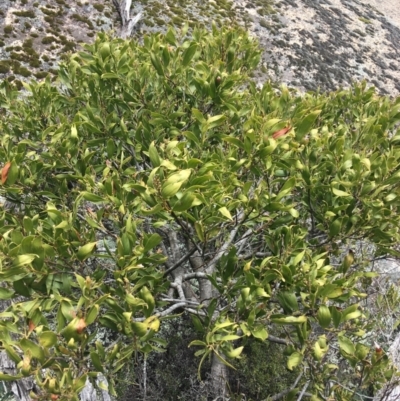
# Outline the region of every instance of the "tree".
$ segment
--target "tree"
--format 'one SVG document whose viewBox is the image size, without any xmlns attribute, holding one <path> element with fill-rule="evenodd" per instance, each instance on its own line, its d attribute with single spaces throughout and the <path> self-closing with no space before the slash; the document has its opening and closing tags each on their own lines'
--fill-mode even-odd
<svg viewBox="0 0 400 401">
<path fill-rule="evenodd" d="M 1 381 L 33 376 L 39 389 L 33 399 L 75 400 L 88 379 L 94 383 L 99 374 L 108 379 L 108 392 L 114 393 L 114 376 L 135 355 L 162 351 L 166 343 L 157 333 L 170 316 L 189 315 L 199 338 L 187 345 L 196 347 L 200 365 L 211 357 L 211 395 L 225 398 L 229 371 L 243 350 L 242 339 L 250 337 L 283 345 L 288 369 L 299 369 L 301 375 L 286 392 L 270 396 L 274 399 L 309 396 L 314 400 L 330 397 L 347 401 L 368 390 L 374 392 L 397 375 L 384 351 L 368 336 L 368 311 L 361 304 L 375 275 L 370 262 L 387 257 L 398 257 L 400 136 L 395 132 L 400 116 L 400 102 L 377 96 L 363 84 L 329 94 L 309 93 L 302 95 L 267 83 L 259 90 L 247 76 L 259 62 L 258 44 L 243 31 L 213 27 L 211 32 L 195 29 L 189 38 L 186 26 L 179 36 L 172 28 L 164 35 L 145 36 L 143 45 L 102 35 L 60 67 L 58 83 L 46 82 L 25 84 L 28 94 L 20 99 L 7 81 L 1 84 L 1 137 L 0 159 L 5 161 L 1 173 L 1 194 L 6 201 L 0 217 L 1 299 L 23 298 L 1 313 L 1 346 L 16 364 L 18 374 L 0 374 Z M 368 244 L 369 253 L 351 251 L 361 244 Z M 107 338 L 98 335 L 101 328 L 107 328 Z"/>
</svg>

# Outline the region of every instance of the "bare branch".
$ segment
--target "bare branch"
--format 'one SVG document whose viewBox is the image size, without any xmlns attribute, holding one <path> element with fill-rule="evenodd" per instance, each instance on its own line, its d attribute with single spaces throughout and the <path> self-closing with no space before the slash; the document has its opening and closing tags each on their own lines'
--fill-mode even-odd
<svg viewBox="0 0 400 401">
<path fill-rule="evenodd" d="M 178 293 L 180 299 L 184 301 L 186 301 L 186 298 L 183 291 L 182 286 L 182 279 L 183 278 L 179 277 L 174 281 L 176 282 L 171 283 L 170 286 L 176 289 Z"/>
<path fill-rule="evenodd" d="M 290 343 L 289 341 L 281 338 L 270 335 L 268 335 L 267 339 L 268 341 L 280 344 L 287 345 Z"/>
<path fill-rule="evenodd" d="M 164 277 L 179 267 L 191 257 L 197 250 L 194 246 L 187 254 L 182 257 L 175 263 L 164 272 L 163 275 Z"/>
<path fill-rule="evenodd" d="M 310 383 L 308 380 L 303 387 L 303 388 L 297 399 L 297 401 L 301 401 L 301 400 L 305 394 L 306 391 Z"/>
<path fill-rule="evenodd" d="M 234 240 L 236 236 L 242 222 L 244 215 L 243 211 L 240 211 L 237 217 L 237 224 L 233 230 L 231 231 L 227 240 L 221 247 L 217 252 L 214 258 L 213 258 L 205 269 L 208 274 L 211 274 L 214 270 L 218 262 L 221 258 L 226 252 Z"/>
</svg>

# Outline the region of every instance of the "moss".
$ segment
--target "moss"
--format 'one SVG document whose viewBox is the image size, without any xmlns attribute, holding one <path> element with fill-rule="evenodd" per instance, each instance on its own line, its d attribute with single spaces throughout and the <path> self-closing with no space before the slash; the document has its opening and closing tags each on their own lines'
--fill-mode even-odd
<svg viewBox="0 0 400 401">
<path fill-rule="evenodd" d="M 41 64 L 39 60 L 40 59 L 33 59 L 29 61 L 29 65 L 33 68 L 37 68 L 41 66 Z"/>
<path fill-rule="evenodd" d="M 95 33 L 93 32 L 88 32 L 87 35 L 89 37 L 94 37 L 95 35 Z"/>
<path fill-rule="evenodd" d="M 10 25 L 5 25 L 4 28 L 4 33 L 9 34 L 13 31 L 13 27 Z"/>
<path fill-rule="evenodd" d="M 40 71 L 34 74 L 34 76 L 38 79 L 42 79 L 46 77 L 47 77 L 48 73 L 49 72 L 44 71 Z"/>
<path fill-rule="evenodd" d="M 48 62 L 50 60 L 48 56 L 44 54 L 42 54 L 41 57 L 44 62 Z"/>
<path fill-rule="evenodd" d="M 25 29 L 29 29 L 33 26 L 28 22 L 25 22 L 24 25 Z"/>
<path fill-rule="evenodd" d="M 363 17 L 358 17 L 360 18 L 358 19 L 366 24 L 370 24 L 372 23 L 371 20 L 368 19 Z"/>
<path fill-rule="evenodd" d="M 76 13 L 72 15 L 72 18 L 77 21 L 85 23 L 87 26 L 93 30 L 94 30 L 94 27 L 92 22 L 88 17 L 82 16 Z"/>
<path fill-rule="evenodd" d="M 28 2 L 28 0 L 21 0 L 21 4 L 24 5 L 26 5 Z"/>
<path fill-rule="evenodd" d="M 25 49 L 32 48 L 33 46 L 33 40 L 31 39 L 26 39 L 23 44 L 22 47 Z"/>
<path fill-rule="evenodd" d="M 23 87 L 23 85 L 21 81 L 20 80 L 16 80 L 13 82 L 18 91 L 20 91 Z"/>
<path fill-rule="evenodd" d="M 20 69 L 19 67 L 19 71 L 18 73 L 24 77 L 28 77 L 31 76 L 31 72 L 26 68 L 25 67 L 21 67 Z"/>
<path fill-rule="evenodd" d="M 367 35 L 367 34 L 358 29 L 355 29 L 353 32 L 361 36 L 362 37 L 366 37 Z"/>
<path fill-rule="evenodd" d="M 6 61 L 0 61 L 0 74 L 4 74 L 9 72 L 10 70 L 10 64 Z"/>
<path fill-rule="evenodd" d="M 67 3 L 63 0 L 55 0 L 57 4 L 64 6 L 67 6 Z"/>
<path fill-rule="evenodd" d="M 45 15 L 52 16 L 56 16 L 57 14 L 56 12 L 43 7 L 40 8 L 40 9 Z"/>
<path fill-rule="evenodd" d="M 20 17 L 31 18 L 35 18 L 35 12 L 32 10 L 25 10 L 23 11 L 17 11 L 13 12 L 13 14 Z"/>
<path fill-rule="evenodd" d="M 0 47 L 4 47 L 5 46 L 5 42 L 4 41 L 0 39 Z"/>
<path fill-rule="evenodd" d="M 99 3 L 95 3 L 94 5 L 93 3 L 93 7 L 98 11 L 101 12 L 103 11 L 105 7 L 104 5 Z"/>
<path fill-rule="evenodd" d="M 165 25 L 165 21 L 162 19 L 157 17 L 156 19 L 155 17 L 155 22 L 158 26 L 162 26 Z"/>
<path fill-rule="evenodd" d="M 38 38 L 39 36 L 37 33 L 33 32 L 29 34 L 31 35 L 30 36 L 33 38 Z"/>
<path fill-rule="evenodd" d="M 45 36 L 47 37 L 43 37 L 41 41 L 42 44 L 50 44 L 56 41 L 56 38 L 53 36 Z"/>
<path fill-rule="evenodd" d="M 15 80 L 15 76 L 13 75 L 11 75 L 7 77 L 8 82 L 11 82 Z"/>
</svg>

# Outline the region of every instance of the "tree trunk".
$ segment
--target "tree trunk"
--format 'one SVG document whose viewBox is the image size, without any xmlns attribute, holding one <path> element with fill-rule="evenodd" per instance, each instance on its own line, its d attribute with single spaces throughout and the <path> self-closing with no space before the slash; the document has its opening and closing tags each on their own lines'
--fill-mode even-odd
<svg viewBox="0 0 400 401">
<path fill-rule="evenodd" d="M 213 394 L 212 395 L 218 399 L 224 400 L 227 395 L 227 385 L 229 376 L 228 367 L 220 361 L 216 355 L 214 354 L 212 358 L 211 375 L 211 385 Z"/>
<path fill-rule="evenodd" d="M 227 386 L 229 375 L 228 367 L 219 360 L 215 353 L 212 358 L 211 366 L 211 370 L 210 381 L 212 392 L 212 396 L 220 399 L 225 400 L 227 393 Z M 208 305 L 213 296 L 213 288 L 211 282 L 208 280 L 203 279 L 199 280 L 201 299 L 201 303 Z"/>
<path fill-rule="evenodd" d="M 140 13 L 133 17 L 130 16 L 130 11 L 132 0 L 112 0 L 117 10 L 120 17 L 122 26 L 119 32 L 118 36 L 123 39 L 127 39 L 132 36 L 135 27 L 142 17 L 142 14 Z"/>
</svg>

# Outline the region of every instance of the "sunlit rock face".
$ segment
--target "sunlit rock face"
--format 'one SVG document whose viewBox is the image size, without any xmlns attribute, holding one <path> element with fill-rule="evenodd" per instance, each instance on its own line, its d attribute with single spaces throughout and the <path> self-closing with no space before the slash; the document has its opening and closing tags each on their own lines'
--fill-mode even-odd
<svg viewBox="0 0 400 401">
<path fill-rule="evenodd" d="M 253 77 L 260 83 L 271 79 L 302 90 L 330 90 L 348 86 L 351 82 L 365 79 L 381 93 L 396 96 L 400 94 L 400 8 L 395 0 L 216 0 L 198 1 L 176 0 L 145 0 L 133 2 L 131 14 L 143 13 L 137 34 L 140 38 L 147 32 L 164 31 L 169 23 L 179 28 L 186 20 L 190 26 L 209 26 L 212 20 L 221 25 L 233 25 L 237 23 L 249 29 L 258 38 L 263 50 L 262 64 Z M 90 42 L 98 31 L 118 30 L 120 21 L 112 0 L 84 0 L 80 1 L 54 0 L 1 0 L 0 6 L 0 78 L 15 80 L 41 79 L 48 74 L 55 74 L 59 60 L 69 52 L 78 50 L 81 43 Z"/>
<path fill-rule="evenodd" d="M 264 50 L 263 62 L 264 68 L 272 78 L 293 86 L 308 90 L 330 90 L 349 85 L 352 81 L 366 79 L 383 94 L 398 95 L 400 91 L 400 17 L 392 18 L 386 16 L 376 8 L 364 1 L 352 0 L 278 0 L 274 7 L 277 13 L 259 17 L 251 8 L 254 21 L 250 28 L 258 37 Z M 400 8 L 393 3 L 393 10 Z"/>
</svg>

